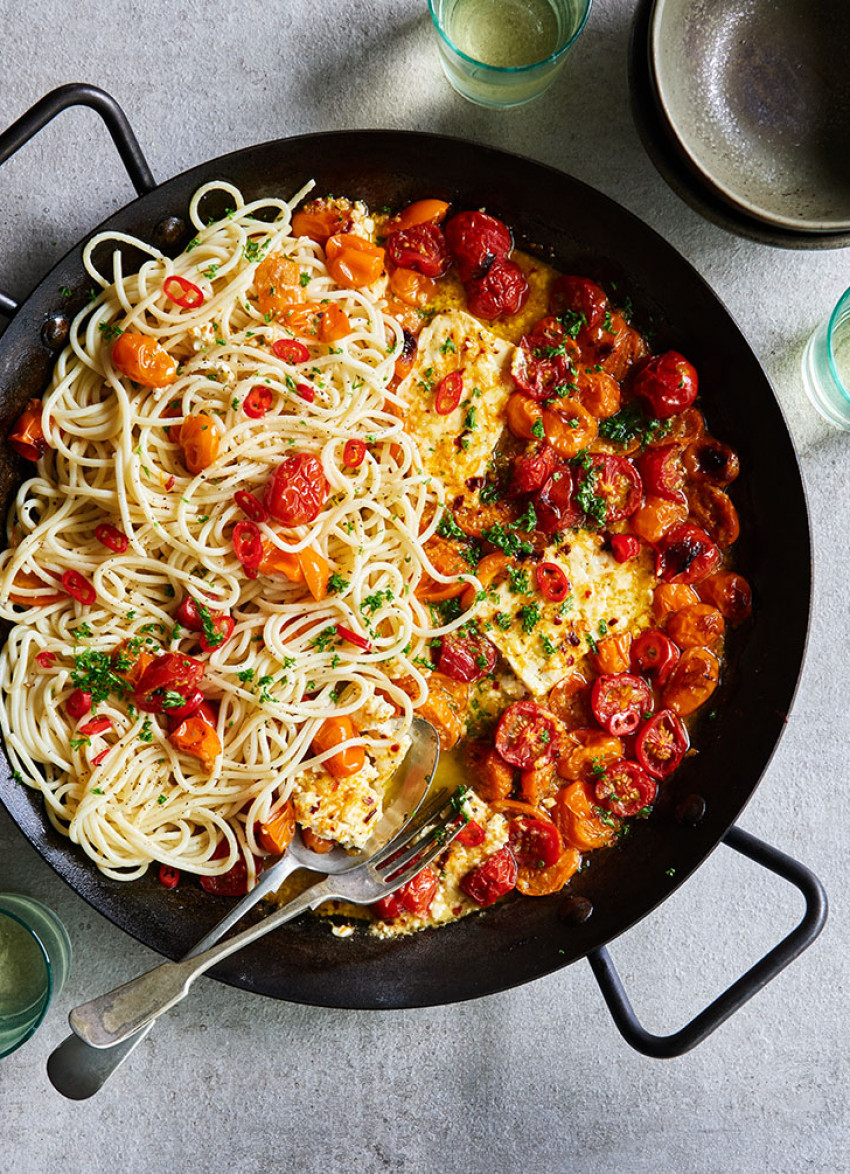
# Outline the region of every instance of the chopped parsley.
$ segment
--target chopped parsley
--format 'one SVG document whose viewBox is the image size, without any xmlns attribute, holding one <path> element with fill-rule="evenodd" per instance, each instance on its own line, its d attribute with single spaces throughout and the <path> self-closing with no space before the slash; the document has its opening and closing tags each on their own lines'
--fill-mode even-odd
<svg viewBox="0 0 850 1174">
<path fill-rule="evenodd" d="M 451 336 L 447 336 L 439 349 L 444 356 L 448 353 L 456 353 L 456 346 Z"/>
<path fill-rule="evenodd" d="M 545 430 L 542 418 L 535 421 L 531 428 L 531 431 L 534 437 L 538 439 L 544 439 L 545 435 Z"/>
<path fill-rule="evenodd" d="M 528 573 L 525 569 L 512 567 L 508 567 L 508 573 L 510 589 L 514 594 L 525 594 L 529 592 L 530 586 Z"/>
<path fill-rule="evenodd" d="M 110 341 L 118 338 L 124 331 L 116 325 L 103 322 L 98 325 L 99 331 L 106 341 Z"/>
<path fill-rule="evenodd" d="M 121 656 L 114 664 L 111 655 L 106 652 L 90 649 L 74 656 L 75 667 L 71 674 L 71 680 L 75 687 L 91 694 L 93 707 L 105 700 L 112 694 L 122 696 L 131 691 L 130 685 L 114 671 L 116 667 L 121 667 Z"/>
<path fill-rule="evenodd" d="M 140 740 L 146 743 L 152 742 L 153 738 L 153 732 L 150 719 L 145 719 L 145 720 L 138 736 Z"/>
<path fill-rule="evenodd" d="M 328 590 L 335 593 L 342 594 L 349 588 L 351 582 L 337 572 L 333 572 L 330 576 L 328 582 Z"/>
<path fill-rule="evenodd" d="M 599 422 L 599 435 L 614 443 L 625 445 L 635 438 L 639 438 L 644 449 L 652 440 L 661 439 L 668 434 L 672 426 L 672 420 L 661 420 L 647 416 L 639 404 L 633 403 L 621 409 L 617 413 Z"/>
<path fill-rule="evenodd" d="M 537 518 L 533 503 L 529 502 L 526 512 L 518 518 L 515 522 L 510 524 L 513 529 L 528 531 L 535 530 L 537 525 Z"/>
<path fill-rule="evenodd" d="M 522 607 L 519 611 L 519 617 L 522 621 L 523 631 L 527 634 L 531 634 L 539 621 L 541 617 L 540 608 L 536 603 L 531 603 Z"/>
<path fill-rule="evenodd" d="M 499 523 L 495 524 L 482 532 L 482 538 L 507 555 L 530 554 L 534 551 L 530 543 L 519 538 L 516 533 L 512 533 Z"/>
<path fill-rule="evenodd" d="M 437 533 L 441 536 L 448 539 L 453 539 L 464 542 L 468 541 L 467 535 L 458 525 L 448 508 L 444 508 L 440 521 L 437 527 Z"/>
</svg>

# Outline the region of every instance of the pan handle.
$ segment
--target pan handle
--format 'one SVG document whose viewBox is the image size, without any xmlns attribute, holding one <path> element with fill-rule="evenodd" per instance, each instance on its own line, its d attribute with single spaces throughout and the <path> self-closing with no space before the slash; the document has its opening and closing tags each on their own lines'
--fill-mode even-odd
<svg viewBox="0 0 850 1174">
<path fill-rule="evenodd" d="M 678 1032 L 659 1037 L 647 1031 L 638 1020 L 609 954 L 604 947 L 592 951 L 587 957 L 616 1026 L 627 1042 L 636 1050 L 654 1058 L 673 1058 L 683 1054 L 699 1044 L 814 942 L 825 924 L 828 909 L 826 894 L 818 878 L 806 867 L 792 858 L 734 825 L 725 835 L 722 842 L 795 885 L 805 897 L 806 909 L 802 920 L 783 940 Z"/>
<path fill-rule="evenodd" d="M 106 91 L 87 84 L 67 84 L 52 90 L 37 102 L 0 135 L 0 166 L 61 112 L 71 106 L 88 106 L 98 113 L 106 125 L 137 193 L 142 196 L 157 186 L 137 139 L 120 105 Z M 10 318 L 20 308 L 17 300 L 0 291 L 0 312 Z"/>
</svg>

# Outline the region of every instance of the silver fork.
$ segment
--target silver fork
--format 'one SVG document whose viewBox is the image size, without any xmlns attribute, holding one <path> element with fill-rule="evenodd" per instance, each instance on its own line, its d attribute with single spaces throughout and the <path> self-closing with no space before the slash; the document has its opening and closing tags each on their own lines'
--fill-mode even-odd
<svg viewBox="0 0 850 1174">
<path fill-rule="evenodd" d="M 411 746 L 388 789 L 382 817 L 363 852 L 370 855 L 387 843 L 419 808 L 432 780 L 439 755 L 439 745 L 436 730 L 423 719 L 415 718 L 411 727 Z M 152 1022 L 108 1048 L 94 1048 L 74 1034 L 70 1034 L 51 1054 L 47 1062 L 47 1074 L 54 1088 L 69 1099 L 80 1100 L 93 1096 L 147 1035 L 153 1026 Z M 297 832 L 283 857 L 259 876 L 257 884 L 186 954 L 184 961 L 198 956 L 213 946 L 252 908 L 265 896 L 278 890 L 289 875 L 302 867 L 322 874 L 336 874 L 355 867 L 362 856 L 353 857 L 337 846 L 328 853 L 321 854 L 308 849 Z"/>
<path fill-rule="evenodd" d="M 467 821 L 460 792 L 455 792 L 440 808 L 432 805 L 371 859 L 339 875 L 326 877 L 256 925 L 203 953 L 177 963 L 168 962 L 98 998 L 73 1010 L 69 1017 L 72 1029 L 80 1038 L 96 1048 L 109 1048 L 130 1036 L 178 1003 L 186 996 L 195 978 L 217 963 L 304 912 L 315 909 L 327 900 L 342 899 L 357 905 L 369 904 L 394 892 L 441 854 Z"/>
</svg>

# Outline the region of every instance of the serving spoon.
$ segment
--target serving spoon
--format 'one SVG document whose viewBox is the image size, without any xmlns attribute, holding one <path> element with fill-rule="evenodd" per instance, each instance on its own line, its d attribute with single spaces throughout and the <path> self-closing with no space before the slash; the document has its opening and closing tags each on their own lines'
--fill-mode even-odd
<svg viewBox="0 0 850 1174">
<path fill-rule="evenodd" d="M 213 946 L 252 908 L 264 897 L 280 888 L 286 878 L 296 870 L 303 868 L 327 875 L 343 873 L 367 861 L 395 836 L 420 807 L 435 773 L 439 755 L 439 739 L 434 727 L 421 718 L 415 718 L 410 729 L 411 746 L 386 790 L 383 816 L 363 850 L 351 855 L 337 845 L 328 853 L 320 854 L 307 848 L 298 832 L 279 861 L 261 874 L 256 885 L 184 956 L 184 961 L 195 957 Z M 106 1048 L 95 1048 L 72 1033 L 52 1052 L 47 1062 L 47 1074 L 55 1089 L 69 1099 L 82 1100 L 95 1094 L 152 1029 L 153 1021 L 123 1041 Z"/>
</svg>

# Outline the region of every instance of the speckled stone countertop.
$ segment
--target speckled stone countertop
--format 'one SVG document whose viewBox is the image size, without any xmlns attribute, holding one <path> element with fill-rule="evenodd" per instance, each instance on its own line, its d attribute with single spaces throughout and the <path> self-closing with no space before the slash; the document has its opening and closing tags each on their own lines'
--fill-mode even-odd
<svg viewBox="0 0 850 1174">
<path fill-rule="evenodd" d="M 850 513 L 850 438 L 820 422 L 804 397 L 799 371 L 803 342 L 850 282 L 850 252 L 792 252 L 750 243 L 704 221 L 667 188 L 646 157 L 630 117 L 626 63 L 631 6 L 628 0 L 599 0 L 563 75 L 543 100 L 504 114 L 472 107 L 454 94 L 442 79 L 424 0 L 286 0 L 278 6 L 235 0 L 226 5 L 177 0 L 117 5 L 95 0 L 62 14 L 45 0 L 0 1 L 3 40 L 0 126 L 5 126 L 54 85 L 83 80 L 107 89 L 124 106 L 157 179 L 248 144 L 313 130 L 386 126 L 448 133 L 513 150 L 561 168 L 608 194 L 653 226 L 696 266 L 736 317 L 773 382 L 800 451 L 811 506 L 816 566 L 814 608 L 807 662 L 787 733 L 740 824 L 813 868 L 830 892 L 832 917 L 818 942 L 697 1050 L 676 1061 L 654 1062 L 631 1051 L 616 1033 L 586 963 L 476 1003 L 406 1012 L 338 1012 L 277 1003 L 204 980 L 95 1099 L 77 1104 L 62 1099 L 46 1080 L 45 1058 L 64 1035 L 69 1008 L 156 963 L 156 956 L 111 925 L 62 884 L 0 812 L 0 888 L 38 895 L 60 913 L 74 941 L 75 965 L 67 986 L 35 1038 L 0 1064 L 0 1171 L 90 1174 L 226 1170 L 273 1171 L 647 1172 L 838 1171 L 850 1169 L 847 862 L 848 591 L 846 570 Z M 793 926 L 801 901 L 783 882 L 721 847 L 690 882 L 610 950 L 648 1027 L 661 1033 L 677 1028 Z M 92 111 L 71 110 L 0 170 L 0 289 L 20 298 L 75 241 L 132 196 L 113 149 Z"/>
</svg>

